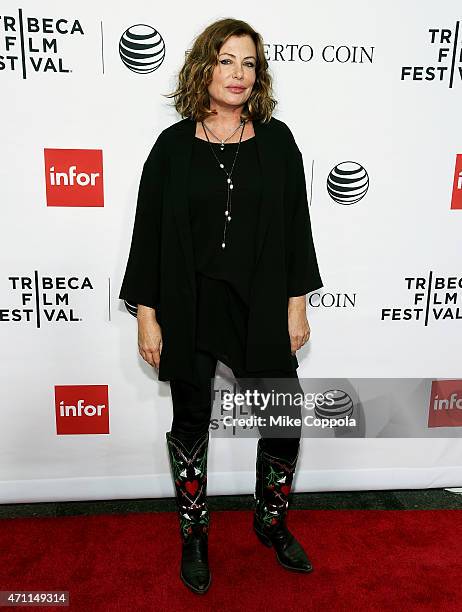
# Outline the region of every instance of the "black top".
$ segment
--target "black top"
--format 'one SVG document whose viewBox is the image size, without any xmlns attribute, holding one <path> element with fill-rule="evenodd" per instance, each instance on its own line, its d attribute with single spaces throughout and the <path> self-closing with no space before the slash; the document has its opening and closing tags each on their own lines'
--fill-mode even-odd
<svg viewBox="0 0 462 612">
<path fill-rule="evenodd" d="M 196 338 L 196 348 L 210 353 L 232 370 L 235 376 L 245 371 L 245 359 L 248 324 L 248 308 L 233 288 L 227 281 L 215 279 L 200 273 L 196 273 L 197 301 Z"/>
<path fill-rule="evenodd" d="M 157 138 L 144 164 L 140 184 L 130 251 L 119 297 L 135 304 L 154 305 L 159 313 L 164 340 L 158 376 L 160 381 L 179 379 L 194 381 L 194 357 L 196 329 L 194 295 L 194 254 L 192 241 L 184 230 L 190 224 L 188 198 L 190 165 L 194 145 L 208 147 L 207 142 L 195 142 L 196 121 L 187 117 L 166 128 Z M 305 294 L 323 286 L 319 271 L 311 229 L 302 156 L 289 127 L 273 116 L 268 122 L 253 121 L 261 171 L 263 175 L 258 234 L 259 261 L 252 278 L 246 341 L 246 367 L 249 371 L 274 370 L 287 370 L 293 362 L 287 325 L 287 297 Z M 250 140 L 242 143 L 241 148 L 255 146 Z"/>
<path fill-rule="evenodd" d="M 226 233 L 224 233 L 227 205 L 227 176 L 224 170 L 219 167 L 219 162 L 223 163 L 226 170 L 230 173 L 239 143 L 225 144 L 222 151 L 220 143 L 210 143 L 195 136 L 194 141 L 190 172 L 189 192 L 190 216 L 196 271 L 212 278 L 224 280 L 230 283 L 244 301 L 248 305 L 255 260 L 255 240 L 260 207 L 261 175 L 254 136 L 241 142 L 231 178 L 233 187 L 230 191 L 231 199 L 231 221 L 226 223 Z M 212 147 L 219 161 L 213 156 Z M 222 248 L 223 236 L 226 247 Z"/>
</svg>

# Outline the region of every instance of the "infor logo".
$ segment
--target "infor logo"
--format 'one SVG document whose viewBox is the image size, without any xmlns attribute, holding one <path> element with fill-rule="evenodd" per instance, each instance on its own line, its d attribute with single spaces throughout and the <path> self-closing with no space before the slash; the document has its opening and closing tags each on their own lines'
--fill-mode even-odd
<svg viewBox="0 0 462 612">
<path fill-rule="evenodd" d="M 56 427 L 57 435 L 70 434 L 109 434 L 109 428 L 108 385 L 55 385 L 55 405 Z"/>
<path fill-rule="evenodd" d="M 47 206 L 57 206 L 100 207 L 104 206 L 103 169 L 102 150 L 70 149 L 44 149 L 46 192 Z"/>
</svg>

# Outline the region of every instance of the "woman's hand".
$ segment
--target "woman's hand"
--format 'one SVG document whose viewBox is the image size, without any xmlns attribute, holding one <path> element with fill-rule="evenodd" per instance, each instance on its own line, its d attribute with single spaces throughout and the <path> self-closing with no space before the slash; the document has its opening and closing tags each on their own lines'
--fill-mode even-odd
<svg viewBox="0 0 462 612">
<path fill-rule="evenodd" d="M 162 337 L 161 328 L 156 319 L 154 309 L 143 305 L 138 305 L 138 311 L 137 315 L 138 325 L 138 340 L 139 352 L 143 359 L 152 366 L 158 369 L 160 364 L 160 358 L 162 350 Z"/>
<path fill-rule="evenodd" d="M 291 345 L 291 353 L 293 354 L 307 342 L 310 336 L 310 328 L 306 314 L 306 298 L 304 294 L 303 296 L 290 297 L 288 305 L 288 328 Z"/>
</svg>

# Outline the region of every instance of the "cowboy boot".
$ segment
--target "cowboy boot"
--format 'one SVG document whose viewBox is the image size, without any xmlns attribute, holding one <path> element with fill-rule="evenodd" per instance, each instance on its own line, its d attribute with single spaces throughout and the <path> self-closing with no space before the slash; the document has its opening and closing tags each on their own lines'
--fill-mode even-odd
<svg viewBox="0 0 462 612">
<path fill-rule="evenodd" d="M 208 546 L 209 512 L 206 494 L 207 476 L 207 456 L 209 436 L 208 431 L 196 439 L 192 448 L 188 450 L 184 444 L 170 432 L 166 432 L 168 452 L 176 490 L 176 501 L 180 522 L 180 531 L 182 542 L 182 551 L 180 577 L 187 586 L 196 593 L 205 593 L 210 585 L 211 577 L 208 562 Z"/>
<path fill-rule="evenodd" d="M 269 547 L 274 546 L 279 563 L 287 569 L 305 572 L 311 572 L 313 568 L 311 563 L 301 545 L 287 528 L 286 521 L 288 506 L 288 497 L 291 487 L 299 452 L 299 445 L 295 457 L 292 461 L 272 456 L 264 451 L 264 438 L 259 438 L 257 448 L 255 500 L 255 509 L 253 525 L 255 532 L 262 543 Z"/>
</svg>

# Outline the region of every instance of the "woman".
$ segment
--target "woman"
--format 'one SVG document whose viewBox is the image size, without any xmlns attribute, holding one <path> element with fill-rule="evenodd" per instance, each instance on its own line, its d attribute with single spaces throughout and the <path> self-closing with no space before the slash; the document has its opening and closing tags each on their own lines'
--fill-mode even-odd
<svg viewBox="0 0 462 612">
<path fill-rule="evenodd" d="M 288 126 L 271 115 L 277 102 L 271 97 L 271 79 L 261 37 L 247 22 L 226 18 L 209 25 L 196 39 L 179 74 L 178 88 L 173 94 L 176 110 L 184 118 L 161 132 L 143 166 L 129 258 L 119 296 L 138 321 L 139 354 L 157 370 L 159 380 L 170 381 L 173 407 L 172 429 L 165 435 L 175 485 L 182 540 L 181 578 L 192 591 L 203 594 L 211 584 L 208 557 L 209 513 L 206 496 L 207 456 L 211 410 L 211 384 L 218 359 L 231 368 L 242 388 L 268 389 L 274 378 L 287 390 L 302 392 L 296 372 L 298 362 L 295 353 L 309 339 L 310 330 L 306 315 L 306 293 L 322 287 L 311 231 L 302 156 Z M 294 427 L 283 435 L 261 429 L 257 447 L 254 529 L 261 542 L 275 548 L 277 560 L 286 568 L 304 572 L 313 570 L 307 555 L 286 525 L 288 498 L 298 456 L 301 429 Z"/>
</svg>

